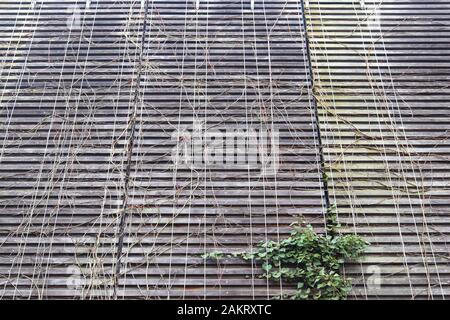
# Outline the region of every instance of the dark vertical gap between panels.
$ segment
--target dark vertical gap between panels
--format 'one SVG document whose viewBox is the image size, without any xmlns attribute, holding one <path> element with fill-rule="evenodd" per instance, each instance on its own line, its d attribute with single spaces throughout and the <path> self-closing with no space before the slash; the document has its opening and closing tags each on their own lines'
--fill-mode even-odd
<svg viewBox="0 0 450 320">
<path fill-rule="evenodd" d="M 301 8 L 302 22 L 304 31 L 305 45 L 307 60 L 309 76 L 307 80 L 310 84 L 311 91 L 312 97 L 310 95 L 311 104 L 313 108 L 314 115 L 315 121 L 315 126 L 317 137 L 319 153 L 320 167 L 320 173 L 319 178 L 321 182 L 323 189 L 323 195 L 325 203 L 325 211 L 324 213 L 326 226 L 325 230 L 328 231 L 328 226 L 332 227 L 333 221 L 332 217 L 328 216 L 328 208 L 330 208 L 330 202 L 327 179 L 325 177 L 325 164 L 321 131 L 320 125 L 320 121 L 317 102 L 314 92 L 315 88 L 313 73 L 313 69 L 311 61 L 312 58 L 309 43 L 308 25 L 307 25 L 305 9 L 305 0 L 300 1 Z"/>
<path fill-rule="evenodd" d="M 119 213 L 120 216 L 117 237 L 118 241 L 115 263 L 116 261 L 115 269 L 113 293 L 113 299 L 117 299 L 117 289 L 119 284 L 118 282 L 121 270 L 123 245 L 125 233 L 124 230 L 127 216 L 128 196 L 128 192 L 133 151 L 134 147 L 134 142 L 136 127 L 136 119 L 138 107 L 141 101 L 141 79 L 143 55 L 143 50 L 145 39 L 147 24 L 148 0 L 145 1 L 142 31 L 139 52 L 133 101 L 132 106 L 132 111 L 127 125 L 128 139 L 125 151 L 127 156 L 124 168 L 125 175 L 124 179 L 122 207 Z"/>
</svg>

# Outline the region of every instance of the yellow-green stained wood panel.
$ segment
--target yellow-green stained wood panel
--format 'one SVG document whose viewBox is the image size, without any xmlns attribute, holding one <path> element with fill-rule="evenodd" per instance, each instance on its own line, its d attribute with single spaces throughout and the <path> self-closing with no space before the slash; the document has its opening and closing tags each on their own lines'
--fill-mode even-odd
<svg viewBox="0 0 450 320">
<path fill-rule="evenodd" d="M 314 78 L 314 93 L 318 107 L 325 162 L 331 201 L 336 204 L 343 232 L 356 233 L 368 239 L 372 243 L 362 263 L 346 266 L 346 272 L 355 278 L 354 298 L 414 298 L 441 299 L 450 296 L 449 270 L 450 208 L 449 142 L 450 114 L 450 50 L 448 21 L 450 17 L 450 1 L 333 1 L 306 1 L 305 9 Z"/>
</svg>

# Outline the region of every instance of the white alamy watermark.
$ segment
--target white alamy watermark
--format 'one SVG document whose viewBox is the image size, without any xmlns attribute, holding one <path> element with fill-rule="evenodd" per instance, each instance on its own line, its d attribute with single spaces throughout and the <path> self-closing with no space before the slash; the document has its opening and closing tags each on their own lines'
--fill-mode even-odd
<svg viewBox="0 0 450 320">
<path fill-rule="evenodd" d="M 78 295 L 103 296 L 108 295 L 112 290 L 113 282 L 113 278 L 107 275 L 102 268 L 89 266 L 87 267 L 83 267 L 76 265 L 71 265 L 66 268 L 66 273 L 68 276 L 66 279 L 66 287 L 71 290 L 73 290 L 73 295 Z"/>
<path fill-rule="evenodd" d="M 274 175 L 278 172 L 279 166 L 279 133 L 278 129 L 272 129 L 252 127 L 232 127 L 220 128 L 214 127 L 208 128 L 200 121 L 194 121 L 191 126 L 184 126 L 172 133 L 172 140 L 176 142 L 175 146 L 172 150 L 172 161 L 177 168 L 187 167 L 193 170 L 216 169 L 229 169 L 250 170 L 261 176 L 267 176 Z"/>
<path fill-rule="evenodd" d="M 380 290 L 382 283 L 382 271 L 380 266 L 376 265 L 371 265 L 367 267 L 366 272 L 367 275 L 366 280 L 366 286 L 368 291 L 375 291 Z"/>
<path fill-rule="evenodd" d="M 81 27 L 81 10 L 79 6 L 75 4 L 76 5 L 70 5 L 67 9 L 67 11 L 68 17 L 66 21 L 66 25 L 69 30 L 78 29 L 82 28 Z"/>
</svg>

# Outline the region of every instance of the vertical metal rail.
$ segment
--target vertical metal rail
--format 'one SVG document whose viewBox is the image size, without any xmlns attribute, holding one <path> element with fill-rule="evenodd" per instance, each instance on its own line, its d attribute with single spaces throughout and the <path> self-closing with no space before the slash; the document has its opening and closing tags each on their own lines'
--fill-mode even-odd
<svg viewBox="0 0 450 320">
<path fill-rule="evenodd" d="M 141 90 L 140 92 L 142 67 L 143 53 L 147 23 L 148 0 L 145 0 L 142 33 L 140 44 L 137 68 L 136 82 L 134 90 L 133 107 L 132 113 L 128 122 L 127 129 L 129 132 L 129 136 L 126 148 L 127 156 L 125 167 L 125 172 L 123 192 L 123 203 L 120 212 L 119 230 L 117 235 L 118 241 L 117 251 L 116 255 L 113 294 L 113 299 L 117 299 L 117 288 L 119 284 L 118 281 L 120 276 L 123 245 L 125 232 L 124 232 L 127 214 L 128 198 L 128 190 L 130 179 L 130 175 L 134 143 L 134 139 L 136 128 L 136 119 L 138 106 L 141 101 Z"/>
<path fill-rule="evenodd" d="M 326 180 L 325 175 L 325 166 L 323 150 L 323 146 L 320 125 L 320 121 L 317 103 L 314 92 L 315 85 L 314 81 L 313 70 L 311 60 L 311 53 L 309 44 L 308 25 L 307 27 L 305 8 L 305 0 L 300 0 L 301 8 L 302 22 L 304 30 L 305 47 L 306 51 L 307 62 L 307 66 L 309 74 L 309 79 L 311 91 L 311 96 L 309 97 L 313 110 L 315 122 L 314 124 L 317 137 L 318 145 L 319 156 L 320 166 L 320 176 L 319 178 L 321 181 L 323 189 L 323 196 L 325 203 L 325 207 L 324 214 L 326 221 L 327 227 L 331 222 L 330 217 L 327 216 L 327 210 L 330 206 L 330 203 L 327 178 Z M 326 228 L 325 228 L 326 233 L 328 228 Z"/>
</svg>

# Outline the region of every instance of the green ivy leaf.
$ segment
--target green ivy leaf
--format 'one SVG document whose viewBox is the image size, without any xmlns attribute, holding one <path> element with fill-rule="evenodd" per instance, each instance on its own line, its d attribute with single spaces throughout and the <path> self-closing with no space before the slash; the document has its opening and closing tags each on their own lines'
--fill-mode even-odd
<svg viewBox="0 0 450 320">
<path fill-rule="evenodd" d="M 266 272 L 260 276 L 273 281 L 280 281 L 292 283 L 296 283 L 296 291 L 291 295 L 285 295 L 279 298 L 302 299 L 323 299 L 336 300 L 346 298 L 351 289 L 350 282 L 339 273 L 346 260 L 350 261 L 358 259 L 369 244 L 357 235 L 341 235 L 337 233 L 327 236 L 316 233 L 310 225 L 304 227 L 294 224 L 293 229 L 289 237 L 278 242 L 273 241 L 261 242 L 258 246 L 258 250 L 254 253 L 244 252 L 232 254 L 226 254 L 227 257 L 238 257 L 244 260 L 254 260 Z M 201 256 L 205 259 L 220 259 L 225 255 L 220 252 L 212 252 Z M 337 216 L 336 207 L 332 206 L 327 210 L 331 221 Z M 333 222 L 332 228 L 336 232 L 337 223 Z"/>
</svg>

